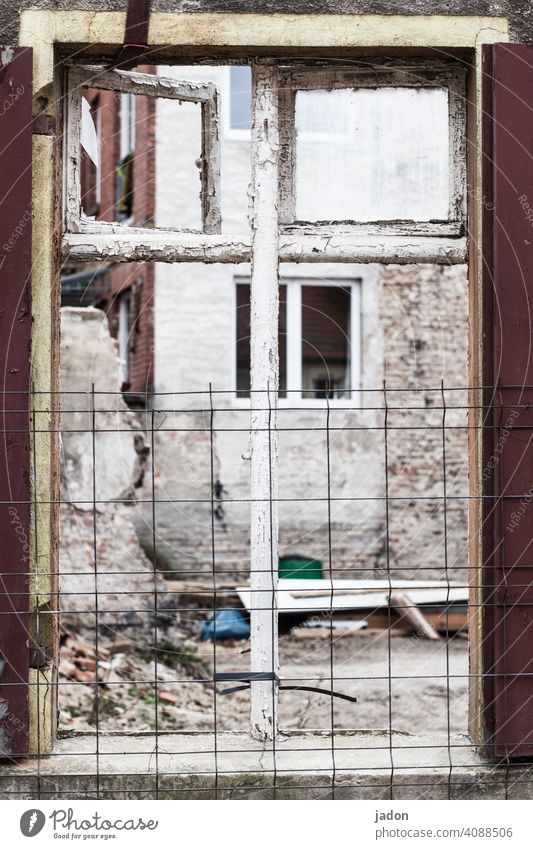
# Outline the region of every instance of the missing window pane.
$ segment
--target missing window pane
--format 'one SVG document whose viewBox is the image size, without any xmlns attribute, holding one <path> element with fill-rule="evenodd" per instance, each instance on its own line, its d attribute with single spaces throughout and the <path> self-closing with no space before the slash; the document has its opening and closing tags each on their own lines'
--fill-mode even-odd
<svg viewBox="0 0 533 849">
<path fill-rule="evenodd" d="M 302 221 L 388 221 L 401 220 L 428 221 L 447 220 L 449 216 L 449 134 L 448 91 L 437 88 L 384 88 L 298 91 L 296 95 L 295 117 L 296 129 L 296 219 Z"/>
<path fill-rule="evenodd" d="M 152 129 L 155 113 L 155 99 L 127 93 L 87 88 L 82 93 L 82 103 L 80 144 L 80 180 L 81 208 L 85 216 L 95 218 L 100 221 L 121 222 L 127 224 L 145 224 L 152 221 L 154 213 L 150 185 L 155 169 Z"/>
<path fill-rule="evenodd" d="M 230 74 L 230 128 L 233 130 L 250 130 L 251 126 L 251 68 L 247 66 L 233 66 L 229 68 Z"/>
</svg>

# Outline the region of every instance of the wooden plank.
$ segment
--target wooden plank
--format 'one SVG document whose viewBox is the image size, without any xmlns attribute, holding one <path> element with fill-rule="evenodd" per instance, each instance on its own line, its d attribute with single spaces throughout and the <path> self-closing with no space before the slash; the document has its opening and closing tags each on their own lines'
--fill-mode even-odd
<svg viewBox="0 0 533 849">
<path fill-rule="evenodd" d="M 484 49 L 483 171 L 483 341 L 484 424 L 482 454 L 482 552 L 482 604 L 483 739 L 486 753 L 492 757 L 532 756 L 533 752 L 533 546 L 531 498 L 533 475 L 533 360 L 530 353 L 533 328 L 530 281 L 533 277 L 533 169 L 531 165 L 531 140 L 533 136 L 533 45 L 499 44 Z"/>
<path fill-rule="evenodd" d="M 427 619 L 421 612 L 416 605 L 406 593 L 397 592 L 390 595 L 390 604 L 395 610 L 401 623 L 407 621 L 410 625 L 412 631 L 429 640 L 439 640 L 440 638 L 438 633 Z"/>
<path fill-rule="evenodd" d="M 63 234 L 62 249 L 64 258 L 75 262 L 106 260 L 115 262 L 146 261 L 168 262 L 235 263 L 249 262 L 251 258 L 251 237 L 246 234 L 219 235 L 152 229 L 134 228 L 108 222 L 81 222 L 80 231 Z M 283 235 L 279 236 L 279 257 L 281 262 L 307 262 L 380 263 L 393 262 L 397 264 L 430 263 L 447 265 L 465 263 L 467 254 L 465 238 L 375 236 L 337 235 Z"/>
<path fill-rule="evenodd" d="M 0 136 L 2 140 L 0 156 L 0 280 L 2 296 L 0 307 L 0 359 L 2 363 L 0 479 L 0 538 L 2 542 L 0 599 L 0 664 L 3 668 L 0 678 L 0 756 L 23 754 L 28 751 L 29 605 L 31 472 L 30 455 L 30 389 L 31 302 L 32 102 L 32 49 L 7 47 L 0 50 Z"/>
</svg>

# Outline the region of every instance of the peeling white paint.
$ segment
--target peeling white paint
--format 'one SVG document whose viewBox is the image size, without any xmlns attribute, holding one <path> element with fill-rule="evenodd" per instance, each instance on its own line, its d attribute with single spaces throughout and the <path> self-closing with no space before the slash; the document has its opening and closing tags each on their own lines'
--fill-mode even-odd
<svg viewBox="0 0 533 849">
<path fill-rule="evenodd" d="M 94 222 L 95 232 L 67 233 L 63 236 L 62 247 L 64 256 L 74 261 L 95 261 L 102 259 L 113 261 L 195 262 L 206 263 L 241 263 L 250 261 L 252 245 L 249 235 L 234 235 L 228 236 L 136 228 L 128 228 L 102 222 Z M 383 263 L 392 262 L 396 264 L 428 263 L 450 265 L 466 262 L 467 246 L 465 237 L 452 238 L 413 236 L 381 236 L 377 238 L 367 235 L 300 235 L 282 234 L 279 238 L 279 257 L 281 262 L 301 262 L 324 263 L 333 261 L 347 263 Z"/>
<path fill-rule="evenodd" d="M 251 562 L 250 586 L 254 602 L 251 614 L 251 672 L 278 673 L 278 652 L 276 595 L 278 564 L 278 457 L 277 400 L 279 377 L 278 338 L 279 288 L 278 273 L 278 236 L 279 226 L 277 205 L 279 140 L 278 125 L 278 72 L 274 63 L 267 61 L 254 65 L 252 75 L 253 106 L 252 127 L 252 185 L 251 190 L 252 266 L 251 289 Z M 277 734 L 277 685 L 273 680 L 251 683 L 251 735 L 260 740 L 272 739 Z"/>
<path fill-rule="evenodd" d="M 195 82 L 156 75 L 122 71 L 108 71 L 98 67 L 74 67 L 69 70 L 65 161 L 64 222 L 67 233 L 78 233 L 84 231 L 92 233 L 106 232 L 106 228 L 99 222 L 84 216 L 81 207 L 81 191 L 80 182 L 82 95 L 83 88 L 99 89 L 200 104 L 202 111 L 202 153 L 200 162 L 202 187 L 201 191 L 203 228 L 206 233 L 219 233 L 221 228 L 220 195 L 220 152 L 218 98 L 216 86 L 208 82 Z M 124 225 L 107 223 L 118 233 L 131 232 Z"/>
<path fill-rule="evenodd" d="M 7 46 L 2 49 L 0 56 L 0 62 L 4 67 L 11 63 L 14 57 L 14 48 Z"/>
</svg>

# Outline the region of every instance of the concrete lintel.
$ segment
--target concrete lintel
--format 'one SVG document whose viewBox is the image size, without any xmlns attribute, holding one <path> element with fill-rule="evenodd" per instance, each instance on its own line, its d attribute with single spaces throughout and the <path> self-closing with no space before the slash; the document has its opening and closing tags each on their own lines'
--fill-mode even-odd
<svg viewBox="0 0 533 849">
<path fill-rule="evenodd" d="M 481 44 L 508 40 L 508 20 L 503 17 L 490 16 L 342 14 L 261 14 L 153 12 L 150 19 L 149 46 L 185 46 L 237 48 L 242 47 L 363 47 L 478 48 Z M 34 94 L 52 82 L 54 65 L 54 44 L 120 45 L 124 38 L 125 12 L 27 9 L 21 11 L 20 44 L 34 47 Z"/>
</svg>

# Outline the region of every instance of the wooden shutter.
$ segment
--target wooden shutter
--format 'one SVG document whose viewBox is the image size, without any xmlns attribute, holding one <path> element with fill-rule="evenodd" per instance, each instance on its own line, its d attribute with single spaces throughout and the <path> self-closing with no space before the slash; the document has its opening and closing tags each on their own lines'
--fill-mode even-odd
<svg viewBox="0 0 533 849">
<path fill-rule="evenodd" d="M 491 756 L 502 758 L 533 755 L 533 230 L 533 45 L 498 44 L 485 47 L 483 59 L 483 176 L 482 195 L 483 217 L 483 287 L 482 292 L 484 412 L 483 440 L 482 611 L 483 710 L 486 751 Z"/>
<path fill-rule="evenodd" d="M 31 502 L 30 455 L 31 228 L 32 98 L 32 49 L 0 47 L 0 364 L 1 368 L 0 521 L 0 756 L 23 754 L 28 751 L 29 607 L 30 535 L 30 506 Z"/>
</svg>

